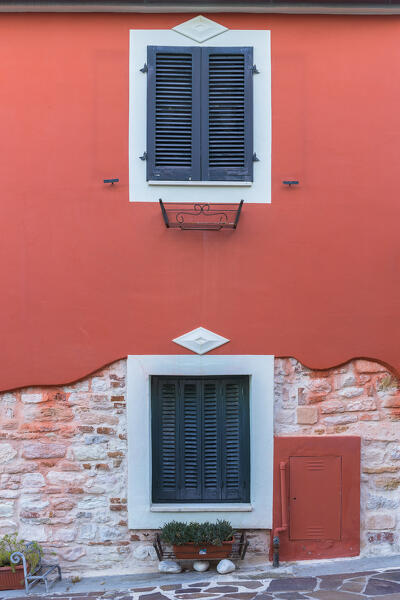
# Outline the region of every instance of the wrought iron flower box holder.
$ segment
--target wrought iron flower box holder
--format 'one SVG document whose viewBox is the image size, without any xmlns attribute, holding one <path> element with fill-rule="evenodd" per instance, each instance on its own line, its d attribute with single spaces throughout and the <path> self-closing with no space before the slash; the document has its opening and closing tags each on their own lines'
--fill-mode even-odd
<svg viewBox="0 0 400 600">
<path fill-rule="evenodd" d="M 245 556 L 249 543 L 245 531 L 241 532 L 234 533 L 234 541 L 232 547 L 232 551 L 228 557 L 231 560 L 243 560 Z M 156 534 L 153 545 L 156 551 L 157 555 L 159 561 L 166 560 L 177 560 L 172 547 L 164 545 L 161 541 L 159 534 Z M 190 560 L 217 560 L 227 557 L 225 556 L 221 557 L 215 556 L 207 556 L 207 553 Z M 180 560 L 188 560 L 190 559 L 177 559 Z"/>
<path fill-rule="evenodd" d="M 159 201 L 164 222 L 167 228 L 175 228 L 183 230 L 199 230 L 218 231 L 222 229 L 230 229 L 235 230 L 238 224 L 243 204 L 243 199 L 237 204 L 232 204 L 186 203 L 164 203 L 161 198 Z"/>
<path fill-rule="evenodd" d="M 11 555 L 10 559 L 13 564 L 17 564 L 22 562 L 24 576 L 25 588 L 26 593 L 37 583 L 41 582 L 45 583 L 46 594 L 49 589 L 49 575 L 52 573 L 57 572 L 57 579 L 51 582 L 52 584 L 57 580 L 61 580 L 62 578 L 60 565 L 56 564 L 51 565 L 42 563 L 42 553 L 33 542 L 28 542 L 26 546 L 27 553 L 37 552 L 38 556 L 38 562 L 33 570 L 31 570 L 29 565 L 23 552 L 15 552 Z"/>
</svg>

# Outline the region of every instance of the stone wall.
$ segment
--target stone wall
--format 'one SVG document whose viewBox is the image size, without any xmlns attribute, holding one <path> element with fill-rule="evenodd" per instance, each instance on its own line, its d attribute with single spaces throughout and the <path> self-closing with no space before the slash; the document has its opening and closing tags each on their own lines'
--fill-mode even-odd
<svg viewBox="0 0 400 600">
<path fill-rule="evenodd" d="M 98 570 L 117 572 L 153 571 L 157 568 L 150 531 L 132 531 L 127 528 L 126 399 L 126 360 L 121 360 L 75 384 L 61 387 L 26 388 L 0 395 L 0 535 L 17 529 L 24 538 L 40 541 L 48 553 L 55 553 L 66 572 L 89 573 Z M 394 511 L 400 504 L 400 399 L 395 379 L 380 365 L 365 361 L 354 361 L 340 368 L 319 372 L 309 370 L 293 359 L 277 359 L 275 378 L 275 430 L 278 435 L 306 435 L 355 434 L 362 435 L 362 553 L 366 555 L 399 552 L 399 525 Z M 269 531 L 250 531 L 251 549 L 247 560 L 266 560 Z"/>
<path fill-rule="evenodd" d="M 275 435 L 356 435 L 362 437 L 361 480 L 361 555 L 366 556 L 400 553 L 400 519 L 396 514 L 400 505 L 400 394 L 397 380 L 386 368 L 377 363 L 364 360 L 355 360 L 335 369 L 320 371 L 309 370 L 294 359 L 275 359 Z"/>
</svg>

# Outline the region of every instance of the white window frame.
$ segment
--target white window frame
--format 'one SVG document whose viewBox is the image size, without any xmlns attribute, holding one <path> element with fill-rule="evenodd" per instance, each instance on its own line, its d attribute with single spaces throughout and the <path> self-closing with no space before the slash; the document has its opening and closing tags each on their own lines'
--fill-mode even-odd
<svg viewBox="0 0 400 600">
<path fill-rule="evenodd" d="M 205 202 L 234 203 L 244 199 L 245 203 L 271 203 L 271 87 L 270 32 L 266 30 L 228 30 L 201 44 L 173 30 L 130 30 L 130 84 L 129 165 L 129 199 L 134 202 L 158 202 L 161 197 L 164 202 Z M 254 176 L 252 182 L 206 181 L 146 181 L 146 162 L 138 158 L 146 151 L 147 141 L 147 75 L 140 71 L 147 60 L 147 49 L 149 45 L 170 46 L 199 46 L 216 47 L 253 46 L 254 62 L 260 72 L 253 77 L 254 118 L 254 140 L 253 149 L 260 161 L 254 163 Z"/>
<path fill-rule="evenodd" d="M 270 355 L 226 355 L 222 356 L 208 355 L 199 356 L 185 355 L 129 355 L 128 359 L 127 398 L 128 440 L 128 525 L 130 529 L 159 529 L 166 521 L 174 519 L 178 521 L 228 519 L 235 528 L 272 528 L 273 450 L 273 385 L 274 357 Z M 151 432 L 151 376 L 186 376 L 248 375 L 250 379 L 250 503 L 152 504 L 151 499 L 152 487 Z"/>
</svg>

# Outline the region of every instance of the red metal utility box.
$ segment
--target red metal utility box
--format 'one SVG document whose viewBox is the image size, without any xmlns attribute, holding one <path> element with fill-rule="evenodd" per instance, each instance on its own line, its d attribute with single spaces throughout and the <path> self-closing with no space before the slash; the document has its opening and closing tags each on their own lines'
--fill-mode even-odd
<svg viewBox="0 0 400 600">
<path fill-rule="evenodd" d="M 285 488 L 287 513 L 285 520 L 288 525 L 287 531 L 280 532 L 280 560 L 294 560 L 354 556 L 359 554 L 360 546 L 360 438 L 349 436 L 315 437 L 275 437 L 274 476 L 274 529 L 282 525 L 282 496 L 281 483 L 286 483 Z M 285 477 L 281 479 L 280 474 L 282 465 L 285 470 Z"/>
</svg>

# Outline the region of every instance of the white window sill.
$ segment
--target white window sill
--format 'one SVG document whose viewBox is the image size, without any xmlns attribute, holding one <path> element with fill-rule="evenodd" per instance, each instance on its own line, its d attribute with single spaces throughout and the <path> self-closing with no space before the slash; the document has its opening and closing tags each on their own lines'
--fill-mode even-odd
<svg viewBox="0 0 400 600">
<path fill-rule="evenodd" d="M 253 182 L 241 181 L 168 181 L 150 180 L 146 183 L 153 186 L 184 186 L 215 187 L 251 187 L 253 184 Z"/>
<path fill-rule="evenodd" d="M 150 508 L 150 512 L 172 512 L 176 513 L 195 512 L 251 512 L 253 509 L 252 505 L 247 503 L 239 503 L 235 504 L 231 503 L 220 503 L 216 504 L 152 504 Z"/>
</svg>

